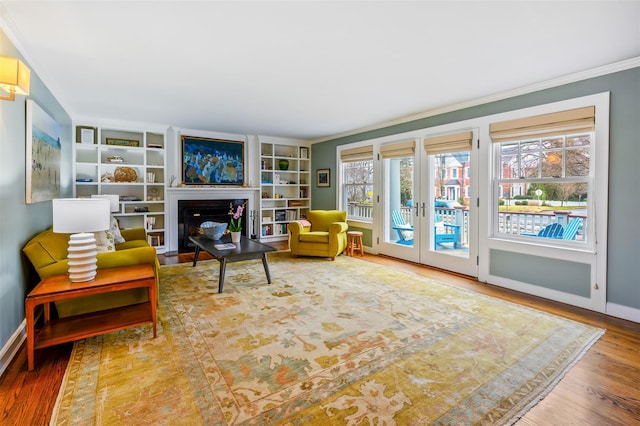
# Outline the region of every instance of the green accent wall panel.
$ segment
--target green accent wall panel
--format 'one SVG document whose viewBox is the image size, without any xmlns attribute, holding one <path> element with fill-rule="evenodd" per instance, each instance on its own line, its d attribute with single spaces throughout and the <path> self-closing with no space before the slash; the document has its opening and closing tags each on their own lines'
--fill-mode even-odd
<svg viewBox="0 0 640 426">
<path fill-rule="evenodd" d="M 509 279 L 587 298 L 590 298 L 590 278 L 591 270 L 590 265 L 581 263 L 510 252 L 495 249 L 490 251 L 490 275 Z"/>
</svg>

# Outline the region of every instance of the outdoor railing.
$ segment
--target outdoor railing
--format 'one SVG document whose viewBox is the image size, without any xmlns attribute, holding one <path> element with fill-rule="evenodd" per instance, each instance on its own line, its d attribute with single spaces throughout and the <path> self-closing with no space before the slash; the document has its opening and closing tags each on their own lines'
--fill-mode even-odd
<svg viewBox="0 0 640 426">
<path fill-rule="evenodd" d="M 583 214 L 575 214 L 568 211 L 556 211 L 535 213 L 531 212 L 521 212 L 501 211 L 498 215 L 498 234 L 514 235 L 537 234 L 541 228 L 551 223 L 558 223 L 564 226 L 573 218 L 582 218 L 582 225 L 575 239 L 582 242 L 584 238 L 583 230 L 587 227 L 587 216 Z M 437 207 L 434 212 L 441 218 L 444 223 L 460 225 L 461 245 L 467 245 L 469 241 L 468 231 L 469 227 L 469 211 L 465 208 L 455 208 Z M 373 220 L 373 209 L 372 205 L 350 204 L 348 208 L 348 216 L 352 219 Z M 413 207 L 402 206 L 399 210 L 406 223 L 413 225 L 415 217 L 415 211 Z"/>
</svg>

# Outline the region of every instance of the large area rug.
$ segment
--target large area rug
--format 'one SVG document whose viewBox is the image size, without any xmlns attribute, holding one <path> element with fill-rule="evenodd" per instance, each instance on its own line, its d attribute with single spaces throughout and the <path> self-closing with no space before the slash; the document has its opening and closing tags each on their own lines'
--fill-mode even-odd
<svg viewBox="0 0 640 426">
<path fill-rule="evenodd" d="M 238 425 L 243 424 L 340 425 L 511 424 L 548 393 L 567 371 L 602 334 L 602 330 L 437 282 L 417 275 L 343 256 L 332 262 L 324 259 L 294 258 L 287 252 L 269 255 L 273 284 L 267 286 L 261 261 L 249 261 L 228 265 L 224 293 L 216 295 L 218 263 L 211 261 L 162 267 L 158 336 L 153 340 L 149 325 L 76 342 L 54 412 L 52 424 L 97 425 L 132 424 Z"/>
</svg>

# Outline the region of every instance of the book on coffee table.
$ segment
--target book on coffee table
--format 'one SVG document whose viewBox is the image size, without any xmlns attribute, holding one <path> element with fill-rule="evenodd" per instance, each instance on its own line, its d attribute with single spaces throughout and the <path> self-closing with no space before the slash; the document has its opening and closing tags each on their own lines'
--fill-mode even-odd
<svg viewBox="0 0 640 426">
<path fill-rule="evenodd" d="M 215 247 L 218 250 L 222 250 L 233 249 L 237 247 L 232 243 L 224 243 L 222 244 L 215 244 L 214 248 Z"/>
</svg>

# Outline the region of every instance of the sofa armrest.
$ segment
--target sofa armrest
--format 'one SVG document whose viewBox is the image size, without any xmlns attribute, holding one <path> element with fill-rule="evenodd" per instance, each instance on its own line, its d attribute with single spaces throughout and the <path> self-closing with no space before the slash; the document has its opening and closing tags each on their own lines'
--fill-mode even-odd
<svg viewBox="0 0 640 426">
<path fill-rule="evenodd" d="M 147 241 L 146 232 L 144 228 L 132 228 L 128 229 L 120 229 L 121 234 L 125 241 L 140 240 Z"/>
</svg>

